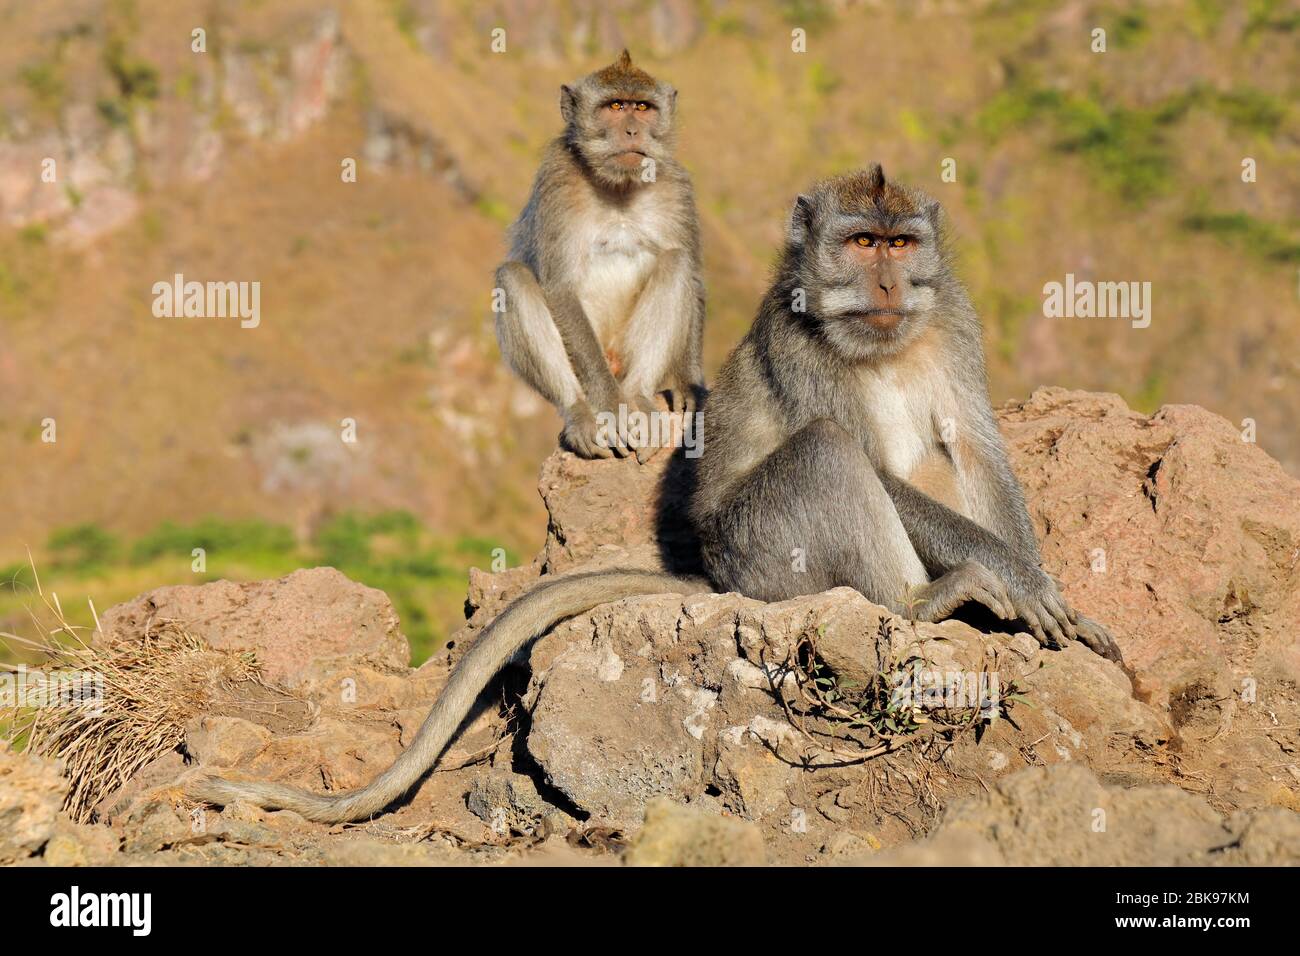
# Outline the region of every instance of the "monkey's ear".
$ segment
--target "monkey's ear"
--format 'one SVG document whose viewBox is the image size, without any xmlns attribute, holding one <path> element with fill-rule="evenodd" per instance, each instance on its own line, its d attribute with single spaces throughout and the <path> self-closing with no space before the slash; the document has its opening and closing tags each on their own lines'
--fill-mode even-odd
<svg viewBox="0 0 1300 956">
<path fill-rule="evenodd" d="M 868 170 L 868 186 L 873 192 L 882 190 L 885 185 L 885 175 L 882 167 L 880 163 L 872 163 Z"/>
<path fill-rule="evenodd" d="M 813 211 L 811 199 L 805 195 L 800 195 L 796 198 L 791 215 L 788 238 L 790 242 L 796 245 L 803 245 L 811 231 Z"/>
<path fill-rule="evenodd" d="M 573 89 L 566 85 L 561 85 L 560 107 L 562 118 L 566 124 L 573 122 L 577 112 L 577 99 Z"/>
<path fill-rule="evenodd" d="M 931 200 L 925 204 L 924 214 L 927 221 L 936 234 L 940 232 L 941 228 L 942 208 L 938 200 Z"/>
</svg>

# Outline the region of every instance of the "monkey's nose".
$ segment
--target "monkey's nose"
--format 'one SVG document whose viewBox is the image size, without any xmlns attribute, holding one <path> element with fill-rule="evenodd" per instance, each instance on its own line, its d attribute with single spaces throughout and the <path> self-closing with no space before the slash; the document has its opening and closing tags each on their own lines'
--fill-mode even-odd
<svg viewBox="0 0 1300 956">
<path fill-rule="evenodd" d="M 638 130 L 634 128 L 627 128 L 626 132 L 629 137 L 636 137 L 638 134 Z"/>
</svg>

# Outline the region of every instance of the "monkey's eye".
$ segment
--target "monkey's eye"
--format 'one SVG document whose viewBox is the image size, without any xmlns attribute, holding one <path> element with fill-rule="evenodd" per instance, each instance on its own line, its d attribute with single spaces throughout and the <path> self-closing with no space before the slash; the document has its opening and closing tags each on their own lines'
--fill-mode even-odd
<svg viewBox="0 0 1300 956">
<path fill-rule="evenodd" d="M 868 234 L 861 234 L 854 239 L 859 246 L 868 248 L 873 247 L 878 243 L 875 237 Z"/>
<path fill-rule="evenodd" d="M 637 102 L 635 105 L 635 109 L 640 112 L 644 112 L 648 110 L 649 106 L 646 102 Z"/>
<path fill-rule="evenodd" d="M 616 111 L 621 111 L 625 108 L 623 103 L 619 101 L 615 101 L 609 104 L 609 109 Z"/>
<path fill-rule="evenodd" d="M 908 245 L 908 238 L 901 236 L 897 236 L 889 240 L 890 246 L 894 248 L 902 248 Z"/>
</svg>

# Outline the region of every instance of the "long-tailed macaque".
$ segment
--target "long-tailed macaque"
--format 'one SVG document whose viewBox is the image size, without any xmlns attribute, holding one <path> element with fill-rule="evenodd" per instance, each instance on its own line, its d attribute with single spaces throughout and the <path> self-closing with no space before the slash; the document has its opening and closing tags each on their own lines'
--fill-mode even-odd
<svg viewBox="0 0 1300 956">
<path fill-rule="evenodd" d="M 915 190 L 887 182 L 879 164 L 866 171 L 829 180 L 797 199 L 776 278 L 749 333 L 728 359 L 707 406 L 707 430 L 691 511 L 713 585 L 769 601 L 849 585 L 878 604 L 936 621 L 968 601 L 981 603 L 1001 618 L 1022 620 L 1043 644 L 1059 645 L 1076 637 L 1107 657 L 1118 653 L 1105 629 L 1071 610 L 1041 566 L 1037 541 L 989 403 L 979 321 L 953 268 L 942 234 L 939 204 Z"/>
<path fill-rule="evenodd" d="M 708 581 L 634 570 L 577 574 L 545 583 L 510 605 L 480 636 L 458 665 L 410 748 L 370 785 L 357 791 L 322 797 L 279 784 L 239 783 L 210 778 L 189 787 L 192 796 L 219 804 L 239 798 L 323 821 L 354 820 L 375 814 L 406 793 L 434 765 L 479 695 L 503 666 L 559 620 L 630 595 L 720 590 L 773 601 L 850 585 L 873 602 L 926 621 L 941 620 L 965 603 L 982 604 L 1000 618 L 1022 620 L 1045 646 L 1057 647 L 1074 638 L 1116 662 L 1120 652 L 1105 628 L 1070 609 L 1041 565 L 1037 541 L 990 406 L 978 318 L 953 270 L 942 236 L 939 205 L 917 191 L 889 182 L 879 167 L 826 181 L 796 200 L 776 277 L 749 332 L 727 360 L 703 413 L 709 419 L 691 507 Z"/>
<path fill-rule="evenodd" d="M 649 414 L 655 411 L 654 395 L 668 389 L 673 411 L 693 411 L 703 387 L 701 354 L 705 294 L 700 273 L 699 229 L 689 174 L 674 158 L 677 91 L 633 65 L 626 49 L 618 61 L 560 90 L 564 132 L 548 146 L 526 206 L 511 229 L 509 259 L 497 269 L 496 330 L 503 356 L 517 374 L 558 409 L 564 421 L 561 443 L 582 457 L 609 457 L 645 447 L 648 436 L 635 430 L 601 428 L 600 415 L 626 423 L 618 408 Z"/>
</svg>

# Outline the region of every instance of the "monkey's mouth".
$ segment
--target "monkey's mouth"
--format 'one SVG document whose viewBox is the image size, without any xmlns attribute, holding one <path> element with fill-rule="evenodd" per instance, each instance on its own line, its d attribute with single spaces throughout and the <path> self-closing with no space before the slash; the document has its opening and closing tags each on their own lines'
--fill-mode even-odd
<svg viewBox="0 0 1300 956">
<path fill-rule="evenodd" d="M 882 331 L 889 331 L 898 325 L 908 314 L 905 310 L 889 308 L 874 308 L 858 313 L 852 314 L 846 317 L 855 321 L 860 321 Z"/>
<path fill-rule="evenodd" d="M 615 164 L 623 168 L 630 169 L 638 168 L 646 157 L 646 153 L 640 150 L 626 150 L 613 154 L 612 159 Z"/>
</svg>

